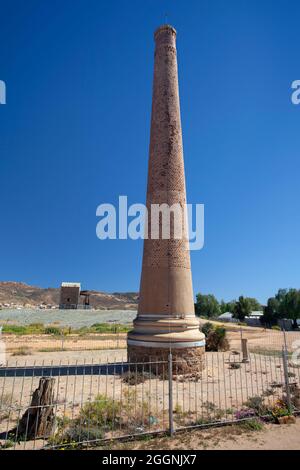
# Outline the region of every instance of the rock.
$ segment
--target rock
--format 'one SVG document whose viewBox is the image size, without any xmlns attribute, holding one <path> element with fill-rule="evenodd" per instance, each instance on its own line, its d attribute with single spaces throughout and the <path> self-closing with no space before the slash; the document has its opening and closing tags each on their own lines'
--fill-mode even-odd
<svg viewBox="0 0 300 470">
<path fill-rule="evenodd" d="M 278 417 L 278 423 L 281 424 L 292 424 L 296 423 L 296 419 L 295 416 L 281 416 L 283 417 Z"/>
</svg>

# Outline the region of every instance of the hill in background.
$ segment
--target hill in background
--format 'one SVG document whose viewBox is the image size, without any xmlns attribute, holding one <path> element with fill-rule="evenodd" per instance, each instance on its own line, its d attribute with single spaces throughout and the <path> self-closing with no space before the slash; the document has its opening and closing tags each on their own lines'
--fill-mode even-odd
<svg viewBox="0 0 300 470">
<path fill-rule="evenodd" d="M 27 308 L 40 306 L 57 307 L 59 303 L 60 292 L 60 288 L 43 288 L 32 286 L 19 282 L 0 282 L 0 306 L 5 307 L 27 307 Z M 98 291 L 90 291 L 90 304 L 92 308 L 103 309 L 137 309 L 138 293 L 129 292 L 127 293 L 122 293 L 116 292 L 112 294 Z"/>
</svg>

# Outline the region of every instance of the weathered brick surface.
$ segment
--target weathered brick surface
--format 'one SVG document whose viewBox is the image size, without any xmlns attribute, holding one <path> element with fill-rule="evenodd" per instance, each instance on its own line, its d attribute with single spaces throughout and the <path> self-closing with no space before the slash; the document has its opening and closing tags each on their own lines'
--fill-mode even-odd
<svg viewBox="0 0 300 470">
<path fill-rule="evenodd" d="M 170 351 L 169 349 L 161 348 L 150 348 L 144 347 L 128 346 L 128 362 L 132 362 L 134 363 L 139 362 L 144 363 L 144 371 L 149 367 L 153 370 L 152 371 L 160 373 L 163 371 L 166 372 L 168 366 L 167 364 Z M 173 375 L 190 374 L 199 373 L 204 367 L 204 356 L 205 348 L 203 347 L 198 347 L 196 348 L 172 349 Z M 154 364 L 149 366 L 149 362 Z M 163 364 L 159 364 L 159 362 L 163 362 Z"/>
<path fill-rule="evenodd" d="M 148 170 L 147 203 L 148 213 L 151 214 L 151 204 L 159 204 L 166 203 L 170 206 L 178 202 L 182 208 L 186 202 L 186 196 L 181 123 L 180 116 L 176 46 L 176 32 L 173 27 L 166 26 L 157 30 L 155 37 L 156 42 L 153 87 L 153 95 L 151 125 L 150 150 Z M 144 244 L 143 266 L 152 267 L 178 267 L 190 269 L 190 258 L 188 248 L 188 242 L 186 236 L 183 240 L 173 239 L 171 227 L 171 238 L 167 240 L 153 240 L 149 238 Z M 151 217 L 148 217 L 148 233 L 151 233 Z M 183 232 L 187 228 L 183 225 Z"/>
<path fill-rule="evenodd" d="M 195 344 L 203 341 L 204 336 L 199 330 L 199 324 L 195 319 L 190 257 L 185 220 L 182 216 L 182 229 L 184 236 L 178 240 L 174 235 L 174 219 L 171 219 L 170 239 L 162 239 L 162 224 L 160 220 L 159 239 L 151 239 L 152 228 L 151 223 L 151 209 L 153 204 L 166 204 L 170 206 L 177 203 L 182 209 L 186 203 L 186 194 L 178 82 L 176 43 L 176 30 L 169 25 L 162 25 L 155 33 L 155 54 L 149 159 L 147 193 L 146 201 L 148 212 L 148 239 L 144 239 L 144 245 L 138 314 L 134 324 L 134 330 L 128 334 L 130 355 L 135 351 L 142 359 L 154 354 L 157 358 L 161 354 L 166 355 L 166 351 L 147 347 L 150 342 L 157 342 L 157 337 L 166 338 L 165 341 L 190 343 L 192 348 L 178 349 L 175 353 L 177 357 L 183 357 L 184 369 L 189 369 L 189 358 L 202 357 L 203 348 L 193 348 Z M 145 342 L 145 346 L 134 350 L 130 344 L 132 340 Z"/>
</svg>

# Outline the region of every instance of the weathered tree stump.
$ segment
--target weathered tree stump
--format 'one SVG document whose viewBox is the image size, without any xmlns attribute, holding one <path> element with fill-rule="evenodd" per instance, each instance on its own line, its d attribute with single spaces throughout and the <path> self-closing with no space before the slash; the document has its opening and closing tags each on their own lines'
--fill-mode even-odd
<svg viewBox="0 0 300 470">
<path fill-rule="evenodd" d="M 29 407 L 23 415 L 15 429 L 9 432 L 20 438 L 28 440 L 40 437 L 49 437 L 53 430 L 55 417 L 54 412 L 54 390 L 55 378 L 43 377 L 39 381 L 39 387 L 33 392 L 31 403 Z"/>
</svg>

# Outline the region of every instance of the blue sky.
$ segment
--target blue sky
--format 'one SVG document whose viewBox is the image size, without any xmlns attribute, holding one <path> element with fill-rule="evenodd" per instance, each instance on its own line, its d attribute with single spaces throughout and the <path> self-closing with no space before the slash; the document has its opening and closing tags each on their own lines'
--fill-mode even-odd
<svg viewBox="0 0 300 470">
<path fill-rule="evenodd" d="M 81 281 L 85 288 L 107 291 L 137 291 L 139 286 L 142 249 L 142 241 L 99 241 L 96 236 L 96 207 L 103 202 L 116 203 L 119 195 L 127 194 L 129 203 L 145 201 L 150 120 L 153 61 L 153 30 L 167 19 L 178 31 L 178 56 L 181 106 L 188 202 L 205 204 L 205 245 L 202 251 L 192 252 L 194 292 L 213 293 L 218 297 L 229 300 L 242 294 L 256 297 L 263 302 L 280 287 L 300 287 L 299 141 L 300 107 L 291 103 L 291 82 L 300 78 L 299 25 L 300 4 L 296 1 L 270 0 L 136 1 L 62 0 L 0 0 L 0 78 L 7 84 L 7 105 L 0 105 L 0 167 L 1 241 L 0 280 L 15 280 L 41 286 L 57 286 L 63 280 Z"/>
</svg>

